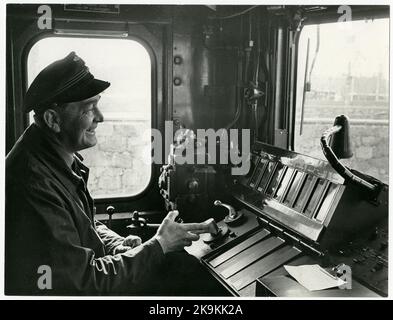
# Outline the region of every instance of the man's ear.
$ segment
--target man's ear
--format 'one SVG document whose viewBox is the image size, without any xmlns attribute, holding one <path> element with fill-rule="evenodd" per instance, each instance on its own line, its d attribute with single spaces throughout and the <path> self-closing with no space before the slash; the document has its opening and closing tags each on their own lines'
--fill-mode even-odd
<svg viewBox="0 0 393 320">
<path fill-rule="evenodd" d="M 52 109 L 47 109 L 43 114 L 43 119 L 47 127 L 51 130 L 56 133 L 59 133 L 60 131 L 60 117 L 57 111 L 56 111 Z"/>
</svg>

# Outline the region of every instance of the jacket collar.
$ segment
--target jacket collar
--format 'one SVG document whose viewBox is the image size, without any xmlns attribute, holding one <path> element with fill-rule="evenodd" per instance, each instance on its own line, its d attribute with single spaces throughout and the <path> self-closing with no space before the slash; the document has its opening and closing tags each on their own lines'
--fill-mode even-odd
<svg viewBox="0 0 393 320">
<path fill-rule="evenodd" d="M 75 190 L 82 185 L 86 188 L 89 173 L 89 169 L 82 163 L 83 157 L 79 154 L 74 154 L 74 161 L 76 161 L 81 171 L 81 176 L 78 176 L 67 164 L 57 145 L 57 141 L 50 137 L 40 128 L 36 124 L 32 124 L 23 134 L 25 145 L 49 170 L 53 172 L 58 179 L 63 183 L 68 190 Z"/>
</svg>

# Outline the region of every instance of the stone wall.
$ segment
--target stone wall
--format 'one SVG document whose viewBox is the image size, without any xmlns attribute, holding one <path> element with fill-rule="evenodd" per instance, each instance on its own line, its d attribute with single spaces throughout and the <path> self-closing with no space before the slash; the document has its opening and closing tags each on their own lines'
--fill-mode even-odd
<svg viewBox="0 0 393 320">
<path fill-rule="evenodd" d="M 322 159 L 325 159 L 320 146 L 320 138 L 323 132 L 332 126 L 337 115 L 344 114 L 349 117 L 353 156 L 352 158 L 343 160 L 343 163 L 349 167 L 370 175 L 388 184 L 389 152 L 389 102 L 358 101 L 355 103 L 347 103 L 344 101 L 333 101 L 306 99 L 304 111 L 305 118 L 303 125 L 303 134 L 299 136 L 300 108 L 298 108 L 297 113 L 295 140 L 295 151 Z"/>
<path fill-rule="evenodd" d="M 140 193 L 146 187 L 150 180 L 151 173 L 150 146 L 150 120 L 105 120 L 105 122 L 101 123 L 96 130 L 96 134 L 98 143 L 95 147 L 80 152 L 84 158 L 84 163 L 90 168 L 89 187 L 90 192 L 95 198 L 117 196 L 131 196 Z"/>
</svg>

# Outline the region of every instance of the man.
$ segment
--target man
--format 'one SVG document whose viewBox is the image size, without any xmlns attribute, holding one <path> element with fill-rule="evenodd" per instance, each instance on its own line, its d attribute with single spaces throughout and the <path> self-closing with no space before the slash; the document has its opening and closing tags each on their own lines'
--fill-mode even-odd
<svg viewBox="0 0 393 320">
<path fill-rule="evenodd" d="M 178 213 L 174 211 L 169 213 L 153 238 L 142 244 L 140 238 L 133 236 L 123 238 L 94 219 L 94 203 L 86 187 L 89 171 L 83 164 L 77 151 L 94 146 L 97 142 L 95 132 L 97 125 L 105 119 L 98 108 L 99 94 L 111 84 L 94 78 L 82 60 L 73 51 L 68 56 L 49 65 L 40 72 L 27 91 L 25 101 L 26 112 L 35 110 L 34 123 L 27 129 L 6 158 L 6 294 L 54 294 L 58 295 L 93 294 L 157 294 L 149 291 L 160 285 L 153 280 L 164 263 L 166 254 L 183 249 L 199 238 L 198 233 L 206 231 L 203 224 L 180 225 L 174 221 Z"/>
</svg>

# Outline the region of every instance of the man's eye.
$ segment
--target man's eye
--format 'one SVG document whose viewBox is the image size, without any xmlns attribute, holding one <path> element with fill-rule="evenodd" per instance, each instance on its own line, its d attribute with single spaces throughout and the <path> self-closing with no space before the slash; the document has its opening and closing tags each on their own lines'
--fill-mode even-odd
<svg viewBox="0 0 393 320">
<path fill-rule="evenodd" d="M 84 110 L 84 115 L 93 115 L 94 113 L 94 109 L 92 108 L 93 109 L 89 109 L 85 111 Z"/>
</svg>

